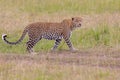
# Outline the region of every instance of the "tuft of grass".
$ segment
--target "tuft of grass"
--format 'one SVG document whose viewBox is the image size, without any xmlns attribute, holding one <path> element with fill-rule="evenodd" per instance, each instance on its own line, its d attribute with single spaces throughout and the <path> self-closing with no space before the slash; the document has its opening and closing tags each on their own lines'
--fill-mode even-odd
<svg viewBox="0 0 120 80">
<path fill-rule="evenodd" d="M 95 76 L 98 77 L 99 80 L 99 78 L 104 79 L 106 77 L 110 76 L 110 72 L 106 71 L 106 72 L 101 71 Z"/>
</svg>

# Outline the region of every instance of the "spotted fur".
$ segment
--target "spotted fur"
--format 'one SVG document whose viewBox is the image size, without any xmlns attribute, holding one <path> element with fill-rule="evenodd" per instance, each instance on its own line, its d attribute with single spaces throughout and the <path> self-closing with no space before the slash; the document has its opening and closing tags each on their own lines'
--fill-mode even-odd
<svg viewBox="0 0 120 80">
<path fill-rule="evenodd" d="M 83 20 L 79 17 L 75 17 L 71 19 L 66 19 L 59 23 L 41 22 L 34 23 L 30 24 L 26 27 L 25 28 L 21 37 L 18 41 L 14 42 L 10 42 L 6 39 L 7 35 L 6 34 L 2 35 L 2 37 L 3 41 L 7 43 L 7 44 L 14 45 L 15 45 L 21 42 L 25 36 L 26 34 L 27 33 L 28 33 L 29 39 L 29 41 L 25 44 L 27 45 L 27 49 L 30 53 L 33 52 L 32 48 L 34 48 L 32 47 L 36 45 L 35 44 L 43 38 L 46 39 L 51 40 L 55 40 L 55 43 L 52 49 L 53 50 L 55 50 L 58 46 L 63 38 L 70 49 L 71 50 L 73 51 L 74 49 L 70 40 L 70 36 L 73 29 L 74 30 L 76 28 L 81 26 L 81 21 Z"/>
</svg>

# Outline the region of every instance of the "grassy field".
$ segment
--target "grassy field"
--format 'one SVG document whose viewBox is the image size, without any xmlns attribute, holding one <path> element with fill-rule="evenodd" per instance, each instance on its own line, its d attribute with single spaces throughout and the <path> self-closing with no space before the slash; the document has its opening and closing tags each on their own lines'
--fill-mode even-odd
<svg viewBox="0 0 120 80">
<path fill-rule="evenodd" d="M 4 1 L 6 0 L 2 0 L 0 1 L 1 5 L 0 3 L 2 9 L 5 10 L 19 10 L 20 12 L 41 13 L 63 13 L 63 12 L 67 13 L 65 12 L 70 13 L 78 13 L 85 14 L 96 13 L 111 12 L 119 12 L 120 8 L 120 1 L 118 0 L 99 0 L 101 1 L 94 0 L 90 1 L 92 0 L 73 0 L 75 1 L 69 0 L 63 0 L 65 1 L 57 0 L 51 0 L 49 3 L 49 0 L 25 0 L 27 1 L 22 0 L 18 1 L 19 0 L 10 0 Z"/>
<path fill-rule="evenodd" d="M 54 52 L 50 52 L 51 47 L 54 45 L 54 41 L 50 41 L 43 39 L 34 47 L 35 51 L 36 52 L 40 54 L 36 55 L 31 55 L 27 53 L 25 48 L 26 48 L 25 44 L 28 40 L 28 36 L 26 36 L 24 40 L 19 44 L 13 46 L 6 44 L 0 38 L 0 80 L 120 80 L 120 34 L 120 0 L 25 0 L 0 0 L 0 36 L 4 33 L 8 34 L 8 38 L 6 38 L 10 41 L 17 41 L 21 35 L 23 30 L 27 25 L 31 23 L 40 21 L 45 22 L 59 22 L 63 20 L 63 19 L 67 19 L 76 16 L 81 16 L 83 19 L 82 27 L 73 31 L 71 38 L 71 40 L 75 48 L 79 49 L 79 51 L 75 53 L 71 53 L 70 51 L 65 51 L 69 49 L 68 48 L 66 44 L 65 44 L 63 40 L 58 49 L 58 51 Z"/>
</svg>

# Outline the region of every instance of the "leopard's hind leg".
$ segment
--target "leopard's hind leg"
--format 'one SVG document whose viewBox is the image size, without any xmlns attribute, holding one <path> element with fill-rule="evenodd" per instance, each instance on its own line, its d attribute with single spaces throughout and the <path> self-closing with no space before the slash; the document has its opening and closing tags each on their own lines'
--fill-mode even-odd
<svg viewBox="0 0 120 80">
<path fill-rule="evenodd" d="M 42 37 L 38 36 L 40 37 L 31 36 L 33 37 L 29 36 L 29 41 L 26 43 L 27 47 L 27 51 L 30 53 L 34 53 L 33 48 L 36 44 L 38 41 L 42 39 Z"/>
</svg>

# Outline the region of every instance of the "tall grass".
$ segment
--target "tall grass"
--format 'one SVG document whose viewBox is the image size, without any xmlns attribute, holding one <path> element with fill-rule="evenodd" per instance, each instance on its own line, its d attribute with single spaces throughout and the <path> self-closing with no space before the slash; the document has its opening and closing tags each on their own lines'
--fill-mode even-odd
<svg viewBox="0 0 120 80">
<path fill-rule="evenodd" d="M 120 44 L 120 36 L 119 35 L 120 31 L 120 27 L 118 26 L 114 26 L 112 27 L 105 24 L 101 24 L 103 25 L 99 25 L 98 27 L 86 29 L 82 30 L 82 28 L 79 32 L 79 30 L 74 33 L 72 39 L 72 40 L 75 45 L 81 47 L 78 45 L 82 45 L 80 46 L 87 48 L 88 47 L 92 48 L 90 47 L 103 46 L 101 45 L 106 46 L 114 46 L 118 44 Z"/>
</svg>

